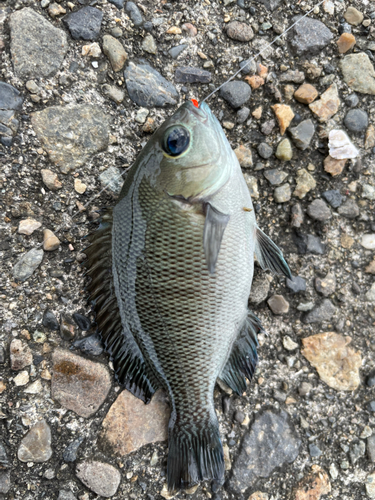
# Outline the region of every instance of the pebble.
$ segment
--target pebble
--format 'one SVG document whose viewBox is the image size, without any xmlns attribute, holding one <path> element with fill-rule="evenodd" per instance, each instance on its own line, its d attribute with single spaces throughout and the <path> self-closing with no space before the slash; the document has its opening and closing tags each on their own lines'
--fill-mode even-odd
<svg viewBox="0 0 375 500">
<path fill-rule="evenodd" d="M 347 106 L 352 108 L 357 106 L 359 102 L 359 98 L 358 98 L 357 94 L 353 93 L 346 97 L 345 102 Z"/>
<path fill-rule="evenodd" d="M 199 68 L 193 67 L 177 67 L 175 74 L 175 78 L 176 82 L 181 83 L 208 83 L 211 81 L 212 77 L 210 72 Z"/>
<path fill-rule="evenodd" d="M 139 9 L 135 3 L 130 1 L 128 1 L 125 6 L 125 10 L 128 14 L 135 27 L 141 27 L 144 21 Z"/>
<path fill-rule="evenodd" d="M 252 167 L 253 164 L 252 153 L 250 149 L 243 145 L 241 145 L 235 149 L 234 152 L 242 168 L 248 168 Z"/>
<path fill-rule="evenodd" d="M 259 478 L 268 478 L 276 468 L 281 467 L 287 463 L 291 463 L 297 458 L 301 444 L 300 439 L 296 436 L 293 424 L 289 416 L 285 411 L 266 410 L 262 412 L 257 413 L 249 431 L 245 434 L 240 451 L 232 467 L 233 474 L 229 481 L 229 488 L 237 495 L 241 494 L 244 490 L 253 486 Z M 267 460 L 262 459 L 267 456 Z"/>
<path fill-rule="evenodd" d="M 176 105 L 179 97 L 176 88 L 169 82 L 157 71 L 145 62 L 136 62 L 131 61 L 125 70 L 124 75 L 129 96 L 134 102 L 140 106 L 149 108 L 152 107 L 165 107 L 171 105 Z"/>
<path fill-rule="evenodd" d="M 332 318 L 335 313 L 337 309 L 332 303 L 329 299 L 324 299 L 321 303 L 308 313 L 304 319 L 304 322 L 308 324 L 315 323 L 323 322 L 324 321 L 328 321 Z"/>
<path fill-rule="evenodd" d="M 42 392 L 43 388 L 42 384 L 40 379 L 38 379 L 32 383 L 25 389 L 24 388 L 24 393 L 28 394 L 32 394 L 34 395 L 39 393 Z"/>
<path fill-rule="evenodd" d="M 32 364 L 33 360 L 32 352 L 27 344 L 23 341 L 19 339 L 13 339 L 10 344 L 10 354 L 11 370 L 19 371 Z"/>
<path fill-rule="evenodd" d="M 40 90 L 40 88 L 36 83 L 34 80 L 28 80 L 25 85 L 28 91 L 33 94 L 37 94 Z"/>
<path fill-rule="evenodd" d="M 297 70 L 287 70 L 287 71 L 281 74 L 279 78 L 280 83 L 281 82 L 287 82 L 299 84 L 303 82 L 305 80 L 305 76 L 304 72 Z"/>
<path fill-rule="evenodd" d="M 72 315 L 73 319 L 77 325 L 82 331 L 86 331 L 90 330 L 91 326 L 91 322 L 87 317 L 83 315 L 78 313 L 75 313 Z"/>
<path fill-rule="evenodd" d="M 48 107 L 32 114 L 31 122 L 39 140 L 48 152 L 50 160 L 59 167 L 61 172 L 65 174 L 85 164 L 91 155 L 107 148 L 109 141 L 109 118 L 98 106 L 82 104 L 67 107 L 63 106 Z"/>
<path fill-rule="evenodd" d="M 147 444 L 166 440 L 170 409 L 166 401 L 165 394 L 161 391 L 156 392 L 151 401 L 147 406 L 140 400 L 127 391 L 123 391 L 117 398 L 109 410 L 102 424 L 103 430 L 102 439 L 115 455 L 120 456 L 127 455 Z"/>
<path fill-rule="evenodd" d="M 115 72 L 122 70 L 128 57 L 128 56 L 123 46 L 119 40 L 110 35 L 103 35 L 103 52 L 108 58 L 111 64 L 112 68 Z"/>
<path fill-rule="evenodd" d="M 9 491 L 11 487 L 11 478 L 10 471 L 2 470 L 0 470 L 0 494 L 2 494 L 6 495 Z"/>
<path fill-rule="evenodd" d="M 321 53 L 323 49 L 327 46 L 334 36 L 329 29 L 321 22 L 312 18 L 306 17 L 299 22 L 293 29 L 289 31 L 288 37 L 288 41 L 294 54 L 299 56 L 306 55 L 312 55 Z M 296 16 L 292 18 L 293 23 L 302 18 L 300 16 Z"/>
<path fill-rule="evenodd" d="M 300 396 L 306 396 L 312 391 L 313 387 L 313 385 L 307 382 L 302 382 L 298 390 Z"/>
<path fill-rule="evenodd" d="M 272 106 L 271 107 L 275 113 L 277 119 L 279 124 L 280 130 L 281 135 L 284 135 L 285 131 L 288 127 L 295 116 L 293 111 L 291 107 L 287 105 L 283 104 L 276 104 Z"/>
<path fill-rule="evenodd" d="M 96 333 L 92 335 L 79 340 L 75 341 L 73 345 L 76 348 L 80 349 L 81 352 L 85 354 L 94 356 L 98 356 L 103 353 L 104 350 L 102 341 L 99 334 Z"/>
<path fill-rule="evenodd" d="M 246 107 L 244 107 L 237 111 L 237 123 L 244 123 L 248 118 L 250 113 L 250 109 Z M 253 115 L 254 117 L 254 114 Z"/>
<path fill-rule="evenodd" d="M 282 295 L 273 295 L 267 302 L 272 312 L 277 315 L 284 314 L 286 314 L 289 310 L 289 304 Z"/>
<path fill-rule="evenodd" d="M 336 176 L 341 174 L 347 162 L 347 159 L 338 159 L 332 158 L 330 155 L 324 159 L 324 170 L 328 173 L 330 173 L 332 177 Z M 337 154 L 336 152 L 333 154 Z"/>
<path fill-rule="evenodd" d="M 108 189 L 113 193 L 117 195 L 120 194 L 123 183 L 123 178 L 120 169 L 116 167 L 111 166 L 106 170 L 99 175 L 99 179 L 103 187 L 104 188 Z"/>
<path fill-rule="evenodd" d="M 367 454 L 370 461 L 374 463 L 375 461 L 375 433 L 367 438 Z"/>
<path fill-rule="evenodd" d="M 250 99 L 251 93 L 251 87 L 246 83 L 242 81 L 232 81 L 227 83 L 221 88 L 219 92 L 221 97 L 231 106 L 236 109 L 240 107 L 244 104 Z"/>
<path fill-rule="evenodd" d="M 337 334 L 333 332 L 326 332 L 302 339 L 303 346 L 302 355 L 316 368 L 321 379 L 330 387 L 338 391 L 351 391 L 356 390 L 360 383 L 359 370 L 362 364 L 361 354 L 348 346 L 352 339 L 350 337 Z"/>
<path fill-rule="evenodd" d="M 48 169 L 42 169 L 41 172 L 42 176 L 42 180 L 46 187 L 51 190 L 55 191 L 62 188 L 62 184 L 59 180 L 57 174 Z"/>
<path fill-rule="evenodd" d="M 299 344 L 295 342 L 288 336 L 284 336 L 283 339 L 283 345 L 285 349 L 289 351 L 293 351 L 297 349 L 299 346 Z"/>
<path fill-rule="evenodd" d="M 261 125 L 261 133 L 267 136 L 271 134 L 276 124 L 275 120 L 268 120 Z"/>
<path fill-rule="evenodd" d="M 237 21 L 233 21 L 227 24 L 226 30 L 228 37 L 235 40 L 242 42 L 248 42 L 254 38 L 254 33 L 251 27 L 247 24 L 242 22 Z"/>
<path fill-rule="evenodd" d="M 275 189 L 273 195 L 274 198 L 277 203 L 283 203 L 289 201 L 291 198 L 291 189 L 290 185 L 287 183 Z"/>
<path fill-rule="evenodd" d="M 360 211 L 358 206 L 355 201 L 349 198 L 341 205 L 338 209 L 339 214 L 349 219 L 353 219 L 359 216 L 360 215 Z"/>
<path fill-rule="evenodd" d="M 69 491 L 61 490 L 60 489 L 58 499 L 56 500 L 77 500 L 75 496 Z M 79 497 L 83 500 L 84 500 L 83 497 Z"/>
<path fill-rule="evenodd" d="M 118 469 L 111 465 L 110 464 L 98 461 L 84 461 L 77 465 L 76 472 L 77 476 L 83 484 L 96 494 L 107 498 L 115 495 L 121 480 L 121 475 Z"/>
<path fill-rule="evenodd" d="M 52 356 L 53 367 L 51 387 L 51 392 L 52 398 L 56 400 L 64 407 L 73 411 L 79 415 L 86 418 L 94 414 L 105 400 L 111 387 L 111 378 L 107 369 L 101 364 L 83 358 L 68 351 L 61 349 L 55 349 Z"/>
<path fill-rule="evenodd" d="M 372 473 L 367 475 L 366 480 L 365 487 L 367 495 L 370 499 L 375 499 L 375 471 Z"/>
<path fill-rule="evenodd" d="M 67 37 L 64 31 L 55 27 L 42 16 L 27 6 L 21 10 L 15 11 L 10 17 L 9 24 L 11 32 L 11 49 L 12 61 L 15 73 L 21 78 L 27 79 L 32 78 L 47 78 L 55 74 L 61 66 L 65 57 L 68 47 Z"/>
<path fill-rule="evenodd" d="M 32 275 L 42 262 L 44 253 L 42 249 L 37 248 L 33 248 L 25 253 L 18 262 L 14 266 L 12 271 L 13 275 L 16 280 L 25 281 Z"/>
<path fill-rule="evenodd" d="M 263 175 L 268 181 L 271 185 L 279 185 L 283 183 L 284 181 L 288 176 L 289 175 L 285 172 L 277 169 L 273 169 L 271 170 L 265 171 Z"/>
<path fill-rule="evenodd" d="M 315 287 L 316 291 L 326 297 L 330 296 L 331 295 L 335 292 L 336 286 L 336 279 L 335 274 L 329 272 L 324 279 L 319 278 L 315 278 Z"/>
<path fill-rule="evenodd" d="M 375 400 L 371 401 L 370 401 L 367 406 L 367 410 L 370 412 L 375 412 Z"/>
<path fill-rule="evenodd" d="M 350 452 L 350 459 L 353 466 L 359 459 L 365 455 L 366 450 L 366 446 L 364 441 L 361 440 L 356 443 L 353 444 L 351 449 Z"/>
<path fill-rule="evenodd" d="M 366 273 L 373 274 L 375 275 L 375 259 L 366 267 L 365 271 Z"/>
<path fill-rule="evenodd" d="M 180 45 L 173 47 L 168 51 L 169 55 L 174 59 L 175 59 L 189 46 L 186 44 L 180 44 Z"/>
<path fill-rule="evenodd" d="M 60 5 L 56 3 L 53 3 L 49 5 L 48 10 L 49 15 L 53 18 L 60 16 L 58 15 L 66 14 L 66 10 Z"/>
<path fill-rule="evenodd" d="M 143 50 L 148 53 L 151 54 L 157 54 L 158 49 L 154 38 L 151 34 L 147 34 L 144 38 L 141 45 Z"/>
<path fill-rule="evenodd" d="M 61 313 L 60 318 L 60 334 L 63 340 L 70 341 L 75 337 L 75 325 L 71 317 L 65 313 Z"/>
<path fill-rule="evenodd" d="M 356 26 L 357 26 L 362 23 L 364 17 L 362 13 L 355 8 L 351 6 L 349 6 L 344 15 L 345 20 L 351 25 Z"/>
<path fill-rule="evenodd" d="M 185 32 L 191 37 L 195 37 L 197 34 L 197 28 L 193 25 L 190 23 L 184 23 L 181 28 Z"/>
<path fill-rule="evenodd" d="M 361 93 L 375 95 L 375 71 L 368 55 L 363 52 L 354 54 L 350 54 L 344 57 L 340 62 L 341 69 L 345 83 L 352 89 Z"/>
<path fill-rule="evenodd" d="M 316 88 L 310 84 L 303 84 L 294 92 L 294 96 L 296 100 L 300 102 L 305 104 L 309 104 L 313 102 L 317 97 L 318 96 L 318 92 Z"/>
<path fill-rule="evenodd" d="M 52 455 L 51 440 L 52 442 L 51 432 L 50 428 L 45 420 L 43 419 L 30 429 L 24 438 L 22 439 L 17 451 L 17 456 L 20 461 L 25 462 L 35 462 L 40 463 L 48 461 Z"/>
<path fill-rule="evenodd" d="M 308 205 L 307 209 L 307 213 L 311 218 L 316 220 L 323 221 L 330 219 L 332 217 L 332 213 L 327 205 L 323 200 L 319 199 L 315 199 L 313 202 Z"/>
<path fill-rule="evenodd" d="M 296 276 L 292 278 L 294 279 L 292 280 L 291 281 L 288 277 L 286 280 L 286 287 L 294 293 L 297 293 L 302 292 L 306 290 L 306 281 L 302 277 Z"/>
<path fill-rule="evenodd" d="M 289 132 L 294 143 L 298 149 L 302 150 L 306 150 L 310 144 L 315 131 L 314 123 L 309 119 L 301 122 L 295 127 L 289 129 Z"/>
<path fill-rule="evenodd" d="M 340 207 L 344 200 L 345 200 L 345 196 L 341 195 L 339 190 L 329 190 L 322 193 L 322 197 L 332 206 L 330 207 L 336 208 Z"/>
<path fill-rule="evenodd" d="M 365 143 L 364 145 L 365 149 L 371 149 L 375 147 L 375 127 L 371 124 L 367 127 L 365 138 Z"/>
<path fill-rule="evenodd" d="M 57 249 L 60 245 L 60 243 L 61 243 L 59 239 L 52 231 L 48 229 L 44 229 L 43 234 L 43 249 L 46 251 L 53 251 Z"/>
<path fill-rule="evenodd" d="M 340 37 L 337 41 L 338 49 L 340 54 L 346 53 L 347 52 L 352 48 L 353 48 L 356 42 L 355 38 L 352 34 L 348 33 L 342 33 Z"/>
<path fill-rule="evenodd" d="M 326 122 L 336 114 L 339 109 L 340 101 L 336 84 L 332 84 L 320 97 L 320 99 L 309 104 L 310 110 L 314 113 L 321 123 Z"/>
<path fill-rule="evenodd" d="M 375 233 L 370 233 L 372 234 L 367 234 L 363 235 L 361 241 L 361 245 L 365 248 L 369 250 L 375 250 Z"/>
<path fill-rule="evenodd" d="M 368 125 L 368 114 L 364 111 L 360 109 L 352 109 L 345 115 L 344 122 L 345 126 L 352 132 L 360 132 L 366 129 Z"/>
<path fill-rule="evenodd" d="M 249 500 L 269 500 L 269 498 L 268 494 L 263 492 L 258 491 L 253 493 L 252 493 L 248 499 Z"/>
<path fill-rule="evenodd" d="M 42 224 L 34 219 L 28 218 L 21 221 L 20 221 L 18 229 L 18 233 L 21 234 L 30 235 L 36 230 L 40 228 Z"/>
<path fill-rule="evenodd" d="M 269 291 L 270 287 L 270 283 L 266 276 L 259 276 L 254 279 L 252 284 L 251 291 L 249 299 L 250 303 L 255 304 L 253 305 L 258 305 L 265 300 L 268 296 Z"/>
<path fill-rule="evenodd" d="M 123 8 L 124 4 L 124 0 L 109 0 L 109 2 L 116 6 L 120 11 Z"/>
<path fill-rule="evenodd" d="M 273 153 L 273 148 L 266 143 L 264 142 L 263 142 L 259 144 L 257 148 L 258 153 L 263 159 L 267 159 L 271 157 Z"/>
<path fill-rule="evenodd" d="M 307 251 L 314 254 L 319 254 L 321 255 L 325 253 L 325 246 L 318 237 L 310 234 L 308 235 L 307 236 Z"/>
<path fill-rule="evenodd" d="M 256 63 L 254 60 L 248 59 L 250 60 L 244 60 L 239 63 L 239 64 L 241 71 L 244 75 L 248 75 L 248 74 L 252 75 L 256 73 L 257 67 Z"/>
<path fill-rule="evenodd" d="M 43 318 L 42 322 L 43 326 L 49 330 L 53 331 L 57 331 L 59 328 L 59 324 L 53 312 L 47 309 L 46 309 L 43 314 Z"/>
<path fill-rule="evenodd" d="M 365 295 L 367 301 L 371 302 L 375 302 L 375 283 L 373 283 L 370 288 Z"/>
<path fill-rule="evenodd" d="M 278 145 L 275 154 L 276 158 L 277 158 L 282 161 L 289 161 L 292 159 L 293 153 L 291 144 L 289 140 L 287 139 L 283 139 Z"/>
<path fill-rule="evenodd" d="M 4 364 L 5 362 L 5 352 L 4 348 L 0 343 L 0 364 Z"/>
<path fill-rule="evenodd" d="M 29 382 L 29 373 L 26 371 L 21 371 L 18 375 L 14 377 L 13 381 L 16 386 L 24 386 L 28 384 Z"/>
<path fill-rule="evenodd" d="M 309 452 L 311 457 L 316 458 L 322 455 L 322 452 L 319 447 L 315 444 L 309 444 Z"/>
<path fill-rule="evenodd" d="M 80 436 L 69 444 L 64 450 L 62 457 L 65 462 L 72 462 L 76 461 L 77 457 L 78 450 L 83 441 L 84 441 L 84 437 Z"/>
<path fill-rule="evenodd" d="M 257 89 L 265 83 L 264 79 L 257 75 L 252 75 L 254 76 L 247 76 L 245 79 L 246 82 L 249 83 L 249 84 L 253 90 Z"/>
<path fill-rule="evenodd" d="M 331 486 L 328 474 L 317 465 L 312 465 L 312 472 L 306 475 L 297 485 L 294 491 L 293 490 L 292 500 L 319 500 L 321 496 L 329 494 L 331 491 Z M 309 446 L 310 454 L 312 456 L 319 456 L 311 453 L 313 451 L 318 451 L 313 449 L 314 444 Z"/>
<path fill-rule="evenodd" d="M 103 15 L 102 11 L 94 7 L 86 6 L 78 10 L 70 13 L 61 19 L 68 29 L 73 39 L 77 40 L 81 39 L 85 40 L 94 41 L 98 39 L 100 31 Z"/>
<path fill-rule="evenodd" d="M 304 169 L 298 169 L 296 179 L 297 184 L 295 189 L 293 195 L 301 199 L 305 197 L 307 193 L 316 188 L 316 182 L 312 175 Z"/>
<path fill-rule="evenodd" d="M 119 104 L 123 101 L 125 97 L 125 93 L 117 87 L 114 85 L 105 84 L 102 86 L 103 92 L 109 99 L 110 99 Z"/>
</svg>

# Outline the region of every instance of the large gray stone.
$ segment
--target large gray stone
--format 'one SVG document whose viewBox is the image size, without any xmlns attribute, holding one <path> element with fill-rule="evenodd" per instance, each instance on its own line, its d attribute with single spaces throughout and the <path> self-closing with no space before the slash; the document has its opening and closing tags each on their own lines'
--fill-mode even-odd
<svg viewBox="0 0 375 500">
<path fill-rule="evenodd" d="M 0 82 L 0 110 L 19 110 L 21 109 L 23 101 L 24 100 L 19 91 L 11 85 L 4 82 Z M 0 114 L 1 122 L 4 123 L 4 120 L 12 119 L 13 113 L 10 111 L 8 113 L 4 112 Z"/>
<path fill-rule="evenodd" d="M 350 54 L 346 56 L 341 60 L 340 65 L 344 80 L 347 85 L 354 90 L 361 93 L 375 95 L 375 70 L 367 54 L 362 52 L 357 54 Z"/>
<path fill-rule="evenodd" d="M 35 462 L 40 463 L 49 460 L 52 455 L 51 440 L 51 430 L 45 420 L 42 420 L 33 426 L 22 440 L 18 449 L 17 455 L 19 460 L 23 462 Z"/>
<path fill-rule="evenodd" d="M 72 38 L 76 39 L 91 40 L 96 40 L 99 36 L 103 14 L 101 10 L 91 6 L 85 6 L 79 10 L 68 14 L 63 18 L 63 22 L 68 28 L 71 34 Z"/>
<path fill-rule="evenodd" d="M 333 36 L 332 32 L 320 21 L 308 17 L 301 19 L 301 16 L 296 16 L 292 19 L 293 23 L 300 20 L 288 34 L 288 40 L 292 50 L 297 55 L 318 54 L 332 40 Z"/>
<path fill-rule="evenodd" d="M 72 170 L 85 164 L 91 155 L 107 148 L 109 140 L 109 119 L 97 106 L 87 105 L 74 105 L 65 107 L 59 106 L 53 106 L 32 114 L 32 125 L 39 139 L 46 150 L 52 162 L 59 166 L 62 173 L 67 173 Z"/>
<path fill-rule="evenodd" d="M 11 55 L 15 73 L 22 78 L 36 78 L 49 77 L 55 74 L 60 67 L 63 61 L 68 48 L 67 39 L 65 32 L 55 27 L 44 18 L 32 9 L 27 7 L 12 14 L 9 23 L 11 31 Z"/>
<path fill-rule="evenodd" d="M 43 249 L 33 248 L 23 255 L 13 268 L 13 275 L 16 280 L 24 281 L 28 279 L 34 272 L 41 263 L 43 259 L 44 254 Z"/>
<path fill-rule="evenodd" d="M 107 463 L 96 461 L 89 462 L 88 460 L 79 464 L 76 471 L 77 477 L 90 489 L 95 493 L 106 498 L 113 496 L 116 492 L 121 480 L 121 475 L 117 468 Z"/>
</svg>

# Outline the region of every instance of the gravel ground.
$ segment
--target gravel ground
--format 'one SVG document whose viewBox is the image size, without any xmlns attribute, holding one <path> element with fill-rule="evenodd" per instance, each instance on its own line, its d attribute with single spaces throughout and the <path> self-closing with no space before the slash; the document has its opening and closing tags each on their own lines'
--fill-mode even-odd
<svg viewBox="0 0 375 500">
<path fill-rule="evenodd" d="M 202 99 L 315 4 L 274 0 L 142 2 L 99 1 L 0 0 L 0 235 L 1 276 L 0 281 L 0 498 L 80 500 L 108 497 L 115 499 L 171 499 L 165 489 L 167 403 L 162 393 L 147 408 L 113 382 L 112 368 L 97 339 L 85 298 L 85 282 L 80 265 L 84 258 L 85 236 L 96 227 L 100 208 L 114 204 L 122 179 L 152 132 L 187 98 Z M 259 362 L 255 377 L 241 398 L 221 384 L 214 394 L 226 459 L 225 485 L 203 483 L 194 491 L 179 493 L 176 498 L 206 499 L 297 500 L 328 498 L 348 499 L 375 498 L 375 74 L 375 6 L 372 1 L 327 1 L 323 4 L 207 102 L 221 122 L 238 157 L 254 201 L 259 226 L 282 248 L 295 278 L 292 282 L 256 269 L 250 304 L 268 333 L 260 335 Z"/>
</svg>

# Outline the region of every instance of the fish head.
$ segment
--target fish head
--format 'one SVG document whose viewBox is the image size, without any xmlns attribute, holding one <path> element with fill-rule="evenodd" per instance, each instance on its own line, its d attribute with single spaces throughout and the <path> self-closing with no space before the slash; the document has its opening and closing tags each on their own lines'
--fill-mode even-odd
<svg viewBox="0 0 375 500">
<path fill-rule="evenodd" d="M 238 162 L 219 122 L 205 102 L 198 106 L 196 102 L 187 101 L 169 118 L 161 125 L 145 148 L 148 155 L 153 154 L 154 161 L 149 163 L 149 177 L 155 188 L 163 191 L 170 196 L 183 198 L 191 202 L 202 200 L 216 193 L 228 180 L 238 166 Z"/>
</svg>

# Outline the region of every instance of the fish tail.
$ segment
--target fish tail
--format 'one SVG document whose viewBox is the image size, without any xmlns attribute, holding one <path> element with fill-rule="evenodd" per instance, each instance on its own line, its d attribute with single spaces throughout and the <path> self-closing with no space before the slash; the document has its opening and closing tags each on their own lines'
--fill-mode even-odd
<svg viewBox="0 0 375 500">
<path fill-rule="evenodd" d="M 167 466 L 167 473 L 168 489 L 171 493 L 181 489 L 189 489 L 201 481 L 209 479 L 221 480 L 224 476 L 224 461 L 223 450 L 219 430 L 218 423 L 215 415 L 201 421 L 190 423 L 185 426 L 178 424 L 172 424 L 169 429 L 169 450 Z"/>
</svg>

